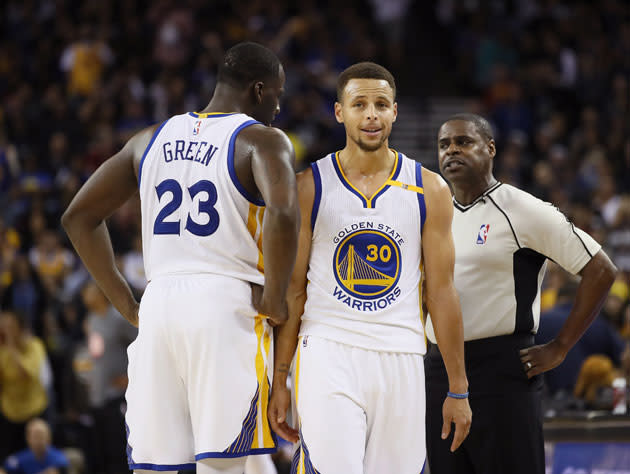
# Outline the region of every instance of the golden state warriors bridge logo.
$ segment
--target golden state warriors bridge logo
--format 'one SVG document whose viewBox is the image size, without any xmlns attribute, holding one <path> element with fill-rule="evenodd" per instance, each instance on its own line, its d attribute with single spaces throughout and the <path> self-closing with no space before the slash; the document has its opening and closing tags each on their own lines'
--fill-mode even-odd
<svg viewBox="0 0 630 474">
<path fill-rule="evenodd" d="M 333 265 L 335 278 L 339 286 L 335 288 L 334 294 L 338 299 L 352 308 L 364 311 L 374 311 L 385 308 L 395 301 L 400 294 L 400 289 L 396 286 L 400 276 L 401 268 L 400 248 L 395 240 L 384 232 L 374 229 L 366 229 L 352 232 L 340 239 L 335 251 Z"/>
</svg>

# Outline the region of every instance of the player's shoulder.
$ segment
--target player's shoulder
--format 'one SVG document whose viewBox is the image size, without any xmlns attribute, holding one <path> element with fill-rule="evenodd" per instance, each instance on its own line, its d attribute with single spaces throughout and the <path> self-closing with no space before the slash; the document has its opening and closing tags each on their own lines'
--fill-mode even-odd
<svg viewBox="0 0 630 474">
<path fill-rule="evenodd" d="M 275 148 L 279 147 L 290 148 L 292 147 L 291 141 L 285 132 L 275 127 L 267 126 L 261 123 L 254 123 L 242 130 L 239 134 L 239 141 L 245 141 L 255 146 L 269 146 Z"/>
<path fill-rule="evenodd" d="M 128 153 L 133 156 L 134 160 L 139 161 L 149 147 L 161 132 L 168 122 L 170 122 L 178 116 L 175 116 L 149 126 L 137 132 L 130 138 L 121 152 L 124 153 Z"/>
<path fill-rule="evenodd" d="M 312 162 L 303 170 L 298 173 L 297 176 L 298 190 L 300 185 L 314 188 L 316 179 L 321 182 L 327 175 L 326 170 L 321 167 L 332 166 L 331 157 L 334 157 L 335 153 L 334 153 L 329 153 Z"/>
<path fill-rule="evenodd" d="M 296 179 L 297 185 L 299 198 L 301 204 L 305 204 L 312 203 L 315 195 L 315 181 L 313 175 L 313 170 L 312 166 L 308 166 L 308 167 L 296 174 Z"/>
<path fill-rule="evenodd" d="M 443 197 L 448 196 L 450 199 L 451 193 L 450 188 L 446 182 L 438 173 L 434 172 L 423 166 L 422 169 L 422 184 L 425 197 L 436 195 Z"/>
<path fill-rule="evenodd" d="M 308 166 L 304 169 L 296 174 L 298 186 L 302 185 L 307 186 L 313 186 L 313 170 L 312 166 Z"/>
</svg>

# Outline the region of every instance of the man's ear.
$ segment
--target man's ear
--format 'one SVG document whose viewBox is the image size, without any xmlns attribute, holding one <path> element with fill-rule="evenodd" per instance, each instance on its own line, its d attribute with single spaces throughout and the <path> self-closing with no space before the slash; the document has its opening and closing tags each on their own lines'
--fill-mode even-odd
<svg viewBox="0 0 630 474">
<path fill-rule="evenodd" d="M 264 83 L 260 81 L 253 83 L 253 89 L 254 97 L 256 104 L 258 104 L 262 103 L 263 97 Z"/>
<path fill-rule="evenodd" d="M 492 138 L 488 143 L 488 148 L 489 154 L 491 158 L 494 158 L 496 154 L 496 145 L 494 140 Z"/>
<path fill-rule="evenodd" d="M 339 102 L 335 102 L 334 107 L 334 109 L 335 117 L 338 123 L 344 123 L 343 116 L 342 106 Z"/>
</svg>

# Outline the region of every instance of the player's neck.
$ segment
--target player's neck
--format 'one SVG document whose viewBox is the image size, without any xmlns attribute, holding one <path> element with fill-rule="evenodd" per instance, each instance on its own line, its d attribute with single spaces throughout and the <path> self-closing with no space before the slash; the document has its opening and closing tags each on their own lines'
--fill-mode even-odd
<svg viewBox="0 0 630 474">
<path fill-rule="evenodd" d="M 240 93 L 232 88 L 222 84 L 218 84 L 212 98 L 208 104 L 200 113 L 215 113 L 220 112 L 224 113 L 243 112 L 243 108 L 241 104 L 242 97 Z"/>
<path fill-rule="evenodd" d="M 498 182 L 492 174 L 489 175 L 480 180 L 476 180 L 473 182 L 452 182 L 452 185 L 454 196 L 458 203 L 462 205 L 467 205 L 473 202 Z"/>
<path fill-rule="evenodd" d="M 394 165 L 395 159 L 395 153 L 388 146 L 386 141 L 381 148 L 374 151 L 366 151 L 353 142 L 349 142 L 344 149 L 340 150 L 339 157 L 343 169 L 346 174 L 356 174 L 362 176 L 372 176 L 383 171 L 389 173 Z"/>
</svg>

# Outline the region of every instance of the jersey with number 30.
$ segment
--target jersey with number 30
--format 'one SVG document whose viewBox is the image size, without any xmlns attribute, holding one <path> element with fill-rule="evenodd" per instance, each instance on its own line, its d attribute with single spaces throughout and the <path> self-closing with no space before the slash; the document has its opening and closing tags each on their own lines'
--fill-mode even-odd
<svg viewBox="0 0 630 474">
<path fill-rule="evenodd" d="M 393 352 L 424 353 L 426 349 L 420 309 L 421 253 L 421 234 L 426 213 L 423 190 L 421 165 L 397 152 L 390 178 L 368 199 L 345 177 L 337 152 L 312 164 L 315 187 L 315 196 L 311 221 L 313 234 L 308 273 L 307 299 L 300 332 L 302 336 L 317 336 L 346 344 L 378 351 Z"/>
<path fill-rule="evenodd" d="M 157 128 L 141 160 L 138 176 L 141 202 L 143 247 L 145 271 L 148 280 L 164 275 L 209 273 L 223 275 L 259 284 L 263 284 L 262 237 L 261 230 L 265 203 L 249 193 L 239 182 L 234 167 L 234 147 L 237 135 L 243 128 L 259 122 L 244 114 L 237 113 L 231 114 L 216 113 L 204 114 L 188 113 L 172 117 Z"/>
</svg>

